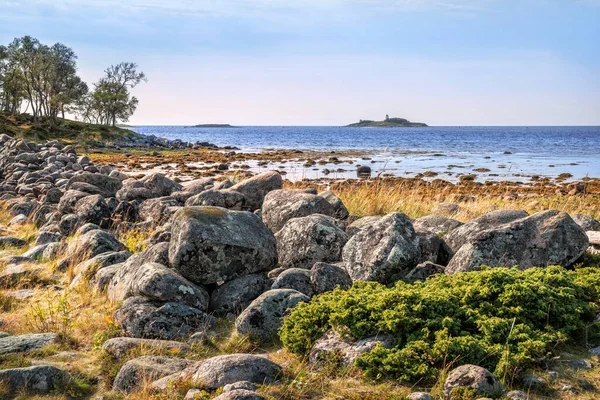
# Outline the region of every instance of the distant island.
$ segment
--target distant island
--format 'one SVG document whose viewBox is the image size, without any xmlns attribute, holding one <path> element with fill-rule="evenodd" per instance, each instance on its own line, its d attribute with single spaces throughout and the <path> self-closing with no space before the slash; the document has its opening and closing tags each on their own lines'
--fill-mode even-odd
<svg viewBox="0 0 600 400">
<path fill-rule="evenodd" d="M 198 124 L 190 127 L 197 128 L 234 128 L 234 126 L 227 124 Z"/>
<path fill-rule="evenodd" d="M 365 120 L 360 120 L 360 122 L 347 125 L 347 127 L 427 127 L 428 125 L 424 123 L 416 122 L 412 122 L 406 119 L 402 118 L 390 118 L 387 114 L 385 120 L 381 121 Z"/>
</svg>

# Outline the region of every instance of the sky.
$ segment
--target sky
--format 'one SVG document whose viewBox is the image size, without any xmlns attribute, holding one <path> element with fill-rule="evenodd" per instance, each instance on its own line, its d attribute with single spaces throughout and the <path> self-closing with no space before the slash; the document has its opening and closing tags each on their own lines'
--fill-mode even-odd
<svg viewBox="0 0 600 400">
<path fill-rule="evenodd" d="M 181 125 L 207 123 L 227 123 L 235 125 L 344 125 L 363 119 L 382 120 L 386 114 L 435 125 L 600 125 L 600 0 L 166 0 L 0 0 L 0 43 L 7 44 L 16 37 L 30 35 L 49 45 L 59 41 L 74 49 L 79 57 L 79 74 L 89 83 L 97 82 L 106 67 L 124 61 L 136 62 L 149 80 L 132 90 L 141 103 L 129 123 L 149 125 Z"/>
</svg>

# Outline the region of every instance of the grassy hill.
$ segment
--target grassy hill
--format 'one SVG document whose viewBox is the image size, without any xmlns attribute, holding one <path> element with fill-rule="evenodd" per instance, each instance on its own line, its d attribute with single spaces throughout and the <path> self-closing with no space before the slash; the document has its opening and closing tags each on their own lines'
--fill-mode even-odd
<svg viewBox="0 0 600 400">
<path fill-rule="evenodd" d="M 6 134 L 12 137 L 23 138 L 34 141 L 42 141 L 52 139 L 58 139 L 65 142 L 75 142 L 82 144 L 96 141 L 109 142 L 117 142 L 126 137 L 139 137 L 140 135 L 128 129 L 123 128 L 92 124 L 70 120 L 59 120 L 54 127 L 50 127 L 49 121 L 34 122 L 30 115 L 25 114 L 14 116 L 0 111 L 0 134 Z"/>
<path fill-rule="evenodd" d="M 383 121 L 362 120 L 359 122 L 348 125 L 348 127 L 427 127 L 427 124 L 423 123 L 415 122 L 410 122 L 409 120 L 402 118 L 390 118 Z"/>
</svg>

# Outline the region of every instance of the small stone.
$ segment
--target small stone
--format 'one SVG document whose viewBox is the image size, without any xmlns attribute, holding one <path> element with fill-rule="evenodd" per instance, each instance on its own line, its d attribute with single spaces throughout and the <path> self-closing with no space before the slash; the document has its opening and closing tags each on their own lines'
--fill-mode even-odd
<svg viewBox="0 0 600 400">
<path fill-rule="evenodd" d="M 572 368 L 580 370 L 589 370 L 593 368 L 592 364 L 589 360 L 585 359 L 578 359 L 580 360 L 575 360 L 571 361 L 568 365 Z"/>
<path fill-rule="evenodd" d="M 223 388 L 223 392 L 229 392 L 235 390 L 239 390 L 241 389 L 251 391 L 256 391 L 257 387 L 254 383 L 247 381 L 240 381 L 234 383 L 225 385 Z"/>
</svg>

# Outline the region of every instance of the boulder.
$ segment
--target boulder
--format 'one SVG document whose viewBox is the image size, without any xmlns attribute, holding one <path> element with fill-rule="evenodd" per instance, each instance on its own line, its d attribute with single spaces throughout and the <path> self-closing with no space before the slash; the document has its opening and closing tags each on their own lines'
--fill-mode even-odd
<svg viewBox="0 0 600 400">
<path fill-rule="evenodd" d="M 85 192 L 74 190 L 68 190 L 61 197 L 57 207 L 58 211 L 63 214 L 69 214 L 73 212 L 75 206 L 79 200 L 90 195 L 90 194 Z"/>
<path fill-rule="evenodd" d="M 179 351 L 184 352 L 189 350 L 190 346 L 187 344 L 182 342 L 166 340 L 145 339 L 124 337 L 116 337 L 108 340 L 103 344 L 102 349 L 103 352 L 115 358 L 120 358 L 125 355 L 131 350 L 137 348 L 144 348 L 159 349 L 173 351 Z"/>
<path fill-rule="evenodd" d="M 420 255 L 419 240 L 408 217 L 401 213 L 393 213 L 364 226 L 348 241 L 343 250 L 343 259 L 345 267 L 353 281 L 358 280 L 386 283 L 395 280 L 401 279 L 419 263 Z"/>
<path fill-rule="evenodd" d="M 291 268 L 282 272 L 274 281 L 271 289 L 292 289 L 304 294 L 309 297 L 312 297 L 314 293 L 311 280 L 311 274 L 310 270 L 295 268 Z"/>
<path fill-rule="evenodd" d="M 273 383 L 283 374 L 283 369 L 277 364 L 264 357 L 250 354 L 232 354 L 226 355 L 218 356 L 204 360 L 191 367 L 192 379 L 193 384 L 205 388 L 212 390 L 220 388 L 226 385 L 241 381 L 246 381 L 258 384 L 266 384 Z"/>
<path fill-rule="evenodd" d="M 251 274 L 240 277 L 227 282 L 219 286 L 211 293 L 209 310 L 216 315 L 225 315 L 228 313 L 238 313 L 247 307 L 250 303 L 264 292 L 270 288 L 272 281 L 262 272 L 257 274 Z"/>
<path fill-rule="evenodd" d="M 65 258 L 59 264 L 59 269 L 63 270 L 73 262 L 78 263 L 92 258 L 100 254 L 108 252 L 120 252 L 126 250 L 125 246 L 106 231 L 100 230 L 92 230 L 71 240 L 68 245 Z"/>
<path fill-rule="evenodd" d="M 313 214 L 309 216 L 289 219 L 280 231 L 274 235 L 277 242 L 277 252 L 279 259 L 279 266 L 286 268 L 300 268 L 309 269 L 317 262 L 338 262 L 341 258 L 342 250 L 348 239 L 346 233 L 338 227 L 334 218 L 319 214 Z"/>
<path fill-rule="evenodd" d="M 27 334 L 15 336 L 11 336 L 0 338 L 0 355 L 22 352 L 27 352 L 45 347 L 53 343 L 57 340 L 57 335 L 54 333 L 38 333 L 36 334 Z"/>
<path fill-rule="evenodd" d="M 241 389 L 250 391 L 254 391 L 258 388 L 257 387 L 254 383 L 247 381 L 241 381 L 229 384 L 228 384 L 223 387 L 223 393 Z"/>
<path fill-rule="evenodd" d="M 237 389 L 231 391 L 225 392 L 214 398 L 213 400 L 266 400 L 266 398 L 259 394 L 254 391 L 243 389 Z"/>
<path fill-rule="evenodd" d="M 325 198 L 333 207 L 335 212 L 334 217 L 338 219 L 345 219 L 349 217 L 349 213 L 347 209 L 340 198 L 336 196 L 333 192 L 329 191 L 325 191 L 318 194 L 318 196 Z"/>
<path fill-rule="evenodd" d="M 436 233 L 424 231 L 420 232 L 416 231 L 419 241 L 420 255 L 420 262 L 430 262 L 442 265 L 447 265 L 451 258 L 452 254 L 449 248 L 446 244 L 443 239 L 439 237 Z"/>
<path fill-rule="evenodd" d="M 312 285 L 315 294 L 319 294 L 334 290 L 338 287 L 345 291 L 352 286 L 352 280 L 345 269 L 336 265 L 319 262 L 313 266 L 310 272 L 310 278 Z"/>
<path fill-rule="evenodd" d="M 294 218 L 305 217 L 314 214 L 322 214 L 328 216 L 335 216 L 335 209 L 325 198 L 312 194 L 294 190 L 275 190 L 268 193 L 265 197 L 262 209 L 262 219 L 270 230 L 275 233 L 282 229 L 288 220 Z"/>
<path fill-rule="evenodd" d="M 272 269 L 277 263 L 276 243 L 273 235 L 256 215 L 248 212 L 234 211 L 216 207 L 185 207 L 175 214 L 172 221 L 172 237 L 169 249 L 169 260 L 172 267 L 192 282 L 206 285 L 234 279 L 244 275 Z"/>
<path fill-rule="evenodd" d="M 189 207 L 192 206 L 212 206 L 225 208 L 235 210 L 243 210 L 245 203 L 245 196 L 239 192 L 230 189 L 222 190 L 210 189 L 186 199 L 185 205 Z"/>
<path fill-rule="evenodd" d="M 189 193 L 198 194 L 208 189 L 208 187 L 214 185 L 214 180 L 211 178 L 202 178 L 194 180 L 181 183 L 183 187 L 182 191 L 189 192 Z"/>
<path fill-rule="evenodd" d="M 203 288 L 192 283 L 174 271 L 158 263 L 144 263 L 140 265 L 135 261 L 131 263 L 125 262 L 112 278 L 107 291 L 109 298 L 113 301 L 120 301 L 133 296 L 143 296 L 151 300 L 180 303 L 202 311 L 207 311 L 209 300 L 208 292 Z"/>
<path fill-rule="evenodd" d="M 123 267 L 124 263 L 118 263 L 103 268 L 97 271 L 94 276 L 90 279 L 89 284 L 90 287 L 100 292 L 105 292 L 108 286 L 113 278 L 119 270 Z"/>
<path fill-rule="evenodd" d="M 574 221 L 585 231 L 600 231 L 600 222 L 588 215 L 582 214 L 572 214 L 571 216 Z"/>
<path fill-rule="evenodd" d="M 82 278 L 88 280 L 92 280 L 98 271 L 109 266 L 125 262 L 132 254 L 128 251 L 123 251 L 119 252 L 110 252 L 102 253 L 88 260 L 82 262 L 76 265 L 73 270 L 75 277 L 74 281 L 77 281 Z"/>
<path fill-rule="evenodd" d="M 455 389 L 460 388 L 469 388 L 474 389 L 476 395 L 481 396 L 498 397 L 502 392 L 502 385 L 493 374 L 484 368 L 474 365 L 467 364 L 458 367 L 449 372 L 443 387 L 443 391 L 446 397 L 450 398 Z"/>
<path fill-rule="evenodd" d="M 437 215 L 430 215 L 417 219 L 413 221 L 413 226 L 416 232 L 422 232 L 427 231 L 432 232 L 440 236 L 443 236 L 455 229 L 463 225 L 463 223 L 454 219 L 449 218 Z"/>
<path fill-rule="evenodd" d="M 73 378 L 68 372 L 51 365 L 38 365 L 24 368 L 16 368 L 0 370 L 0 383 L 7 394 L 25 393 L 28 394 L 46 394 L 64 389 L 65 387 Z"/>
<path fill-rule="evenodd" d="M 62 216 L 58 224 L 59 232 L 65 236 L 69 236 L 73 234 L 81 223 L 79 217 L 74 214 L 67 214 Z"/>
<path fill-rule="evenodd" d="M 89 195 L 78 200 L 73 210 L 74 214 L 78 216 L 82 222 L 86 222 L 104 226 L 108 224 L 108 221 L 111 215 L 111 211 L 103 197 L 100 195 Z"/>
<path fill-rule="evenodd" d="M 413 392 L 407 396 L 407 400 L 435 400 L 435 398 L 429 394 L 424 392 Z"/>
<path fill-rule="evenodd" d="M 117 312 L 115 316 L 116 320 L 126 333 L 132 337 L 171 340 L 188 336 L 196 331 L 206 329 L 215 324 L 216 320 L 200 310 L 182 304 L 170 302 L 165 303 L 153 301 L 138 296 L 128 298 Z"/>
<path fill-rule="evenodd" d="M 57 242 L 61 241 L 64 237 L 64 236 L 59 233 L 40 230 L 36 238 L 34 245 L 38 246 L 41 245 Z"/>
<path fill-rule="evenodd" d="M 276 171 L 268 171 L 270 172 L 263 173 L 242 181 L 232 186 L 231 190 L 236 191 L 244 195 L 246 202 L 245 206 L 252 211 L 261 208 L 265 197 L 268 193 L 274 190 L 278 190 L 282 188 L 282 176 Z"/>
<path fill-rule="evenodd" d="M 177 358 L 162 356 L 143 356 L 128 361 L 122 366 L 113 383 L 113 390 L 128 394 L 133 392 L 142 386 L 144 382 L 150 382 L 183 370 L 192 364 L 192 361 Z"/>
<path fill-rule="evenodd" d="M 141 179 L 143 183 L 144 181 L 144 186 L 152 192 L 156 197 L 169 196 L 173 192 L 182 190 L 182 186 L 168 178 L 160 173 L 153 173 Z"/>
<path fill-rule="evenodd" d="M 527 212 L 520 210 L 500 210 L 490 212 L 456 228 L 443 237 L 445 241 L 453 253 L 456 253 L 462 245 L 470 241 L 482 231 L 502 225 L 528 216 Z"/>
<path fill-rule="evenodd" d="M 116 193 L 122 187 L 122 183 L 120 179 L 115 178 L 105 175 L 98 173 L 85 172 L 78 174 L 69 179 L 66 188 L 70 190 L 70 186 L 77 182 L 81 182 L 89 184 L 94 186 L 100 189 L 105 197 L 115 197 Z"/>
<path fill-rule="evenodd" d="M 20 248 L 25 247 L 29 244 L 24 240 L 19 238 L 6 236 L 4 237 L 0 237 L 0 248 L 11 247 L 16 248 Z"/>
<path fill-rule="evenodd" d="M 356 359 L 366 353 L 372 350 L 379 344 L 389 349 L 393 344 L 393 338 L 390 336 L 371 337 L 355 341 L 341 338 L 340 335 L 330 330 L 315 342 L 309 354 L 309 362 L 312 367 L 321 366 L 325 363 L 330 360 L 332 355 L 336 355 L 340 357 L 340 367 L 353 367 Z"/>
<path fill-rule="evenodd" d="M 264 293 L 252 302 L 237 318 L 235 324 L 236 330 L 243 335 L 248 335 L 256 339 L 266 342 L 277 338 L 278 330 L 281 328 L 283 316 L 286 315 L 287 311 L 301 302 L 309 302 L 309 297 L 295 290 L 287 289 L 274 289 Z"/>
<path fill-rule="evenodd" d="M 462 246 L 454 256 L 445 270 L 446 274 L 476 270 L 479 266 L 506 267 L 518 266 L 523 269 L 536 266 L 543 267 L 554 265 L 568 266 L 574 263 L 585 251 L 588 247 L 588 238 L 583 230 L 566 213 L 554 210 L 550 210 L 537 213 L 531 216 L 490 228 L 470 237 L 468 242 Z"/>
<path fill-rule="evenodd" d="M 363 217 L 356 220 L 349 224 L 346 228 L 346 232 L 349 238 L 350 238 L 364 227 L 368 226 L 382 218 L 382 216 L 366 216 L 368 217 Z"/>
</svg>

